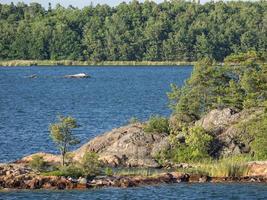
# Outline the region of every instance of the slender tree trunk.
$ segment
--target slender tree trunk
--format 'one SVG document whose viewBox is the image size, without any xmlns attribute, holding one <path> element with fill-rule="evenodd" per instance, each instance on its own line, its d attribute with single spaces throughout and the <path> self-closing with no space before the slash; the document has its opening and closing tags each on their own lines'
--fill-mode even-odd
<svg viewBox="0 0 267 200">
<path fill-rule="evenodd" d="M 65 154 L 63 152 L 62 157 L 62 166 L 65 166 Z"/>
</svg>

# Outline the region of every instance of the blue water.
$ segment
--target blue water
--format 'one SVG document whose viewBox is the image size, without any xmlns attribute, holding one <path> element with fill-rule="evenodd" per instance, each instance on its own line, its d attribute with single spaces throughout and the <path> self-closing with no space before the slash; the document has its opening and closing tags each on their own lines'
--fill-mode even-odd
<svg viewBox="0 0 267 200">
<path fill-rule="evenodd" d="M 83 144 L 91 138 L 113 128 L 126 124 L 131 117 L 136 117 L 142 120 L 146 119 L 153 114 L 169 115 L 172 112 L 168 108 L 168 103 L 166 92 L 170 91 L 170 84 L 175 83 L 181 86 L 190 75 L 193 68 L 189 67 L 64 67 L 20 67 L 0 68 L 0 162 L 12 161 L 20 158 L 25 155 L 40 151 L 53 152 L 57 151 L 49 137 L 48 126 L 55 121 L 57 114 L 70 115 L 76 118 L 81 126 L 75 133 L 81 140 Z M 89 79 L 69 79 L 63 78 L 64 75 L 71 74 L 80 73 L 82 72 L 90 74 L 93 77 Z M 31 79 L 26 77 L 33 74 L 37 74 L 39 78 Z"/>
<path fill-rule="evenodd" d="M 25 200 L 49 199 L 58 200 L 66 200 L 70 199 L 73 200 L 80 199 L 101 200 L 99 199 L 108 200 L 140 200 L 138 199 L 147 200 L 159 200 L 168 199 L 191 200 L 191 199 L 206 200 L 220 199 L 221 200 L 251 200 L 255 199 L 260 200 L 265 200 L 267 197 L 267 185 L 261 184 L 211 184 L 207 183 L 203 184 L 181 184 L 166 185 L 154 186 L 131 188 L 124 189 L 112 188 L 88 190 L 74 191 L 48 191 L 22 192 L 0 193 L 0 199 L 7 200 L 12 200 L 16 199 Z"/>
</svg>

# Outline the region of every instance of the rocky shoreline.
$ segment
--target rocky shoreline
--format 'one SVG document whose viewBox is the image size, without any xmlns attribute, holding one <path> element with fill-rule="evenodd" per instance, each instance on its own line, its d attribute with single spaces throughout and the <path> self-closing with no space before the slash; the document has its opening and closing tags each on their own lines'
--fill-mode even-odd
<svg viewBox="0 0 267 200">
<path fill-rule="evenodd" d="M 152 176 L 136 174 L 132 175 L 119 173 L 112 176 L 96 176 L 89 179 L 82 178 L 78 179 L 71 177 L 65 177 L 61 175 L 53 176 L 48 176 L 34 170 L 29 167 L 34 156 L 40 156 L 49 167 L 60 166 L 61 159 L 59 155 L 44 153 L 38 153 L 22 158 L 14 163 L 4 164 L 0 164 L 0 190 L 27 189 L 44 189 L 53 190 L 76 189 L 81 189 L 105 187 L 119 187 L 123 188 L 166 183 L 203 183 L 207 182 L 216 183 L 229 183 L 233 182 L 248 183 L 252 182 L 257 183 L 267 183 L 267 161 L 256 161 L 244 163 L 246 166 L 246 173 L 231 175 L 230 170 L 237 170 L 232 165 L 228 174 L 216 175 L 210 173 L 199 172 L 199 166 L 192 166 L 186 163 L 168 163 L 163 166 L 156 158 L 158 152 L 162 150 L 168 151 L 171 145 L 167 133 L 148 133 L 144 131 L 142 123 L 135 123 L 112 130 L 96 137 L 86 143 L 76 150 L 72 152 L 72 162 L 79 163 L 87 152 L 93 152 L 98 155 L 98 159 L 103 167 L 120 168 L 126 168 L 130 170 L 138 168 L 144 169 L 151 168 L 155 169 L 158 168 L 164 169 Z M 224 156 L 240 155 L 249 151 L 249 147 L 244 144 L 236 142 L 235 138 L 238 131 L 236 126 L 237 122 L 244 122 L 263 112 L 261 109 L 252 110 L 248 110 L 237 113 L 230 109 L 224 109 L 222 110 L 213 110 L 196 123 L 207 131 L 213 134 L 219 143 L 219 147 L 216 156 Z M 175 119 L 170 119 L 171 123 L 175 123 Z M 196 171 L 187 170 L 189 167 Z M 209 173 L 210 176 L 204 175 Z"/>
<path fill-rule="evenodd" d="M 213 183 L 231 183 L 235 182 L 244 183 L 267 183 L 267 176 L 260 175 L 256 175 L 240 177 L 211 177 L 203 175 L 198 174 L 194 174 L 175 172 L 165 172 L 152 176 L 142 176 L 138 175 L 134 176 L 125 175 L 119 176 L 97 176 L 91 179 L 87 179 L 83 178 L 79 179 L 73 179 L 69 177 L 68 178 L 60 176 L 44 176 L 34 171 L 28 167 L 24 165 L 18 164 L 2 164 L 0 167 L 0 190 L 4 191 L 15 190 L 34 190 L 38 189 L 55 190 L 62 190 L 85 189 L 95 188 L 110 187 L 126 188 L 131 187 L 135 187 L 145 185 L 170 184 L 173 183 L 204 183 L 208 182 Z"/>
</svg>

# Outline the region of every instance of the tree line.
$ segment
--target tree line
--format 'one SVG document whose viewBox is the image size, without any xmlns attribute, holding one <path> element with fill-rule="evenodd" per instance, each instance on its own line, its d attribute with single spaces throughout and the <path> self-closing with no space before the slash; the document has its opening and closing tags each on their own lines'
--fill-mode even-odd
<svg viewBox="0 0 267 200">
<path fill-rule="evenodd" d="M 139 2 L 134 0 L 129 3 L 122 3 L 115 7 L 111 7 L 107 5 L 90 5 L 80 9 L 70 6 L 66 9 L 58 4 L 54 9 L 50 3 L 48 9 L 43 8 L 40 4 L 36 3 L 27 4 L 23 3 L 13 4 L 0 4 L 0 60 L 22 59 L 27 60 L 33 59 L 42 60 L 62 60 L 115 61 L 195 61 L 204 57 L 208 57 L 220 61 L 230 54 L 252 50 L 260 52 L 266 52 L 267 46 L 267 1 L 249 2 L 210 2 L 203 5 L 197 3 L 178 0 L 167 1 L 157 4 L 151 1 Z"/>
</svg>

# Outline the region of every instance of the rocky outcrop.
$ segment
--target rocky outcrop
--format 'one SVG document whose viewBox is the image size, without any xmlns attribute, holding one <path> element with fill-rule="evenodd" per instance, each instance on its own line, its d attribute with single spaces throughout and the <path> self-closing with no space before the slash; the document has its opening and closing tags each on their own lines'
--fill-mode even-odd
<svg viewBox="0 0 267 200">
<path fill-rule="evenodd" d="M 167 134 L 163 133 L 144 133 L 141 123 L 130 125 L 115 129 L 111 131 L 97 137 L 93 139 L 74 152 L 74 160 L 80 160 L 85 152 L 92 151 L 97 153 L 99 157 L 105 164 L 113 166 L 142 167 L 157 167 L 161 166 L 155 161 L 154 157 L 159 150 L 165 149 L 170 147 L 170 145 L 167 138 Z"/>
<path fill-rule="evenodd" d="M 37 155 L 43 158 L 45 162 L 52 164 L 59 164 L 61 163 L 61 159 L 59 155 L 56 155 L 48 153 L 42 152 L 38 152 L 40 153 L 37 153 L 24 157 L 20 160 L 16 161 L 16 163 L 27 163 L 33 160 L 32 159 L 32 158 Z"/>
<path fill-rule="evenodd" d="M 160 165 L 155 158 L 160 151 L 170 149 L 171 147 L 167 133 L 146 133 L 143 129 L 143 124 L 137 123 L 117 128 L 96 137 L 73 152 L 75 162 L 76 161 L 80 161 L 85 152 L 96 152 L 103 163 L 115 167 L 160 167 Z M 201 118 L 200 120 L 196 121 L 194 125 L 201 126 L 215 138 L 211 146 L 211 155 L 215 157 L 236 155 L 250 152 L 250 148 L 249 143 L 241 142 L 240 136 L 249 133 L 244 133 L 240 126 L 240 124 L 246 123 L 263 113 L 263 109 L 257 109 L 243 110 L 241 113 L 229 108 L 220 110 L 218 109 L 213 110 Z M 36 154 L 42 156 L 47 163 L 52 163 L 56 164 L 60 163 L 60 156 L 46 153 L 38 153 Z M 21 159 L 19 162 L 29 162 L 34 154 Z M 178 134 L 177 139 L 182 142 L 185 139 L 183 134 Z"/>
<path fill-rule="evenodd" d="M 221 110 L 217 109 L 213 110 L 196 122 L 195 125 L 202 126 L 204 129 L 215 137 L 215 141 L 212 145 L 212 152 L 215 157 L 225 156 L 236 155 L 243 153 L 248 153 L 250 150 L 249 144 L 244 143 L 239 140 L 241 134 L 246 134 L 241 132 L 239 125 L 245 123 L 259 115 L 263 113 L 263 109 L 256 109 L 244 110 L 241 112 L 236 112 L 235 110 L 228 108 Z"/>
<path fill-rule="evenodd" d="M 262 176 L 267 178 L 267 161 L 252 161 L 254 162 L 249 162 L 248 167 L 248 175 L 251 176 Z"/>
</svg>

